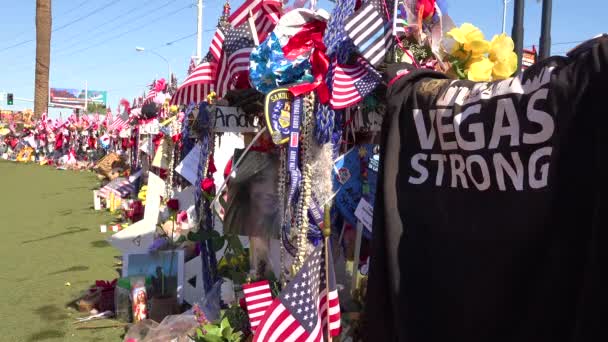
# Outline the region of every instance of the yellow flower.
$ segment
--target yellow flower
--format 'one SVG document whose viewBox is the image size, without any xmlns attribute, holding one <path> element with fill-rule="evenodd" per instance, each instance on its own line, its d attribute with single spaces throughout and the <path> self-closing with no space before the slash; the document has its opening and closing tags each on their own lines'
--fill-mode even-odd
<svg viewBox="0 0 608 342">
<path fill-rule="evenodd" d="M 171 105 L 170 107 L 170 111 L 173 113 L 177 113 L 178 109 L 178 106 L 176 105 Z"/>
<path fill-rule="evenodd" d="M 464 50 L 466 51 L 470 51 L 472 56 L 472 57 L 476 57 L 481 56 L 487 53 L 489 48 L 490 44 L 488 41 L 481 39 L 483 40 L 475 40 L 468 42 L 464 44 Z"/>
<path fill-rule="evenodd" d="M 484 40 L 484 36 L 482 32 L 478 28 L 473 25 L 469 23 L 463 23 L 460 28 L 454 28 L 447 33 L 447 34 L 459 43 L 463 45 L 469 42 L 480 40 Z"/>
<path fill-rule="evenodd" d="M 504 34 L 494 36 L 490 44 L 489 50 L 490 58 L 493 62 L 505 60 L 511 58 L 511 54 L 514 50 L 514 43 L 512 39 Z"/>
<path fill-rule="evenodd" d="M 518 60 L 517 56 L 515 52 L 511 51 L 506 58 L 499 60 L 495 61 L 494 64 L 492 73 L 494 80 L 500 79 L 504 79 L 508 78 L 513 75 L 517 68 L 517 64 Z"/>
<path fill-rule="evenodd" d="M 491 78 L 494 64 L 488 58 L 484 57 L 474 63 L 473 62 L 468 70 L 468 74 L 467 76 L 470 81 L 486 82 L 491 80 Z"/>
</svg>

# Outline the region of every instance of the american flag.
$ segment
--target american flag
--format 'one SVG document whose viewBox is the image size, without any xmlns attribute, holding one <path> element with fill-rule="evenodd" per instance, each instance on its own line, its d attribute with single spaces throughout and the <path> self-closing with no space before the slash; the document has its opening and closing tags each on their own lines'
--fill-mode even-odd
<svg viewBox="0 0 608 342">
<path fill-rule="evenodd" d="M 150 86 L 149 84 L 149 89 L 150 89 L 148 93 L 145 97 L 144 102 L 146 103 L 151 101 L 156 97 L 157 93 L 155 89 L 156 80 L 154 80 Z"/>
<path fill-rule="evenodd" d="M 127 111 L 125 111 L 121 114 L 117 115 L 111 123 L 108 128 L 108 131 L 115 131 L 113 130 L 119 131 L 128 126 L 129 122 L 129 115 Z"/>
<path fill-rule="evenodd" d="M 378 66 L 383 61 L 386 54 L 393 42 L 392 31 L 391 25 L 383 16 L 384 11 L 383 4 L 378 0 L 371 0 L 354 13 L 352 17 L 346 20 L 345 30 L 362 56 L 374 66 Z"/>
<path fill-rule="evenodd" d="M 270 285 L 268 281 L 265 280 L 254 283 L 242 285 L 244 291 L 246 304 L 252 332 L 254 332 L 261 321 L 267 309 L 272 303 L 273 299 L 271 294 Z"/>
<path fill-rule="evenodd" d="M 223 51 L 222 49 L 223 47 L 225 36 L 224 28 L 222 27 L 218 27 L 211 42 L 210 47 L 210 52 L 213 57 L 217 61 L 221 60 L 222 55 Z"/>
<path fill-rule="evenodd" d="M 246 23 L 245 24 L 227 31 L 223 49 L 223 55 L 218 66 L 217 80 L 216 89 L 218 96 L 222 97 L 230 90 L 232 83 L 234 77 L 240 74 L 248 73 L 249 67 L 249 58 L 254 46 L 253 36 L 250 25 Z"/>
<path fill-rule="evenodd" d="M 359 56 L 355 65 L 344 65 L 334 62 L 334 74 L 331 98 L 330 103 L 334 109 L 341 109 L 352 106 L 363 100 L 363 98 L 373 91 L 380 82 L 381 76 L 369 63 Z"/>
<path fill-rule="evenodd" d="M 108 198 L 112 192 L 117 196 L 124 198 L 128 196 L 135 191 L 135 186 L 126 178 L 119 177 L 110 182 L 103 187 L 99 191 L 99 196 L 103 198 Z"/>
<path fill-rule="evenodd" d="M 192 73 L 195 69 L 197 65 L 195 57 L 191 57 L 189 65 L 187 72 L 187 75 L 193 74 Z"/>
<path fill-rule="evenodd" d="M 113 119 L 113 118 L 112 114 L 111 109 L 108 108 L 106 114 L 106 116 L 104 122 L 104 126 L 108 129 Z"/>
<path fill-rule="evenodd" d="M 192 102 L 197 103 L 205 101 L 207 95 L 212 91 L 214 91 L 215 77 L 217 66 L 217 64 L 209 52 L 208 54 L 198 66 L 189 74 L 173 96 L 170 101 L 170 105 L 187 105 Z"/>
<path fill-rule="evenodd" d="M 254 18 L 257 33 L 259 41 L 263 41 L 268 33 L 272 31 L 279 20 L 281 16 L 283 3 L 279 0 L 246 0 L 244 4 L 242 5 L 230 16 L 229 21 L 232 27 L 237 27 L 247 22 L 249 18 L 249 13 L 251 12 Z"/>
<path fill-rule="evenodd" d="M 329 285 L 326 286 L 325 262 L 324 253 L 325 245 L 319 244 L 305 262 L 303 266 L 296 276 L 273 302 L 267 311 L 257 329 L 253 342 L 280 341 L 322 341 L 328 323 L 331 336 L 337 336 L 340 332 L 340 310 L 331 254 L 329 256 Z"/>
</svg>

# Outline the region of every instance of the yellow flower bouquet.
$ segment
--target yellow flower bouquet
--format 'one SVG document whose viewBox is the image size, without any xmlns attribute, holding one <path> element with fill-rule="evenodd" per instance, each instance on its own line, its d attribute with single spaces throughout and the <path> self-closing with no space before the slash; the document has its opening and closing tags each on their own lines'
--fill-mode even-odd
<svg viewBox="0 0 608 342">
<path fill-rule="evenodd" d="M 504 34 L 494 36 L 490 42 L 486 40 L 481 30 L 470 23 L 465 23 L 459 27 L 456 27 L 447 32 L 447 37 L 444 38 L 444 48 L 448 54 L 448 59 L 451 65 L 451 69 L 459 79 L 468 79 L 474 81 L 489 81 L 505 79 L 514 74 L 517 69 L 517 56 L 514 51 L 514 44 L 512 39 Z"/>
</svg>

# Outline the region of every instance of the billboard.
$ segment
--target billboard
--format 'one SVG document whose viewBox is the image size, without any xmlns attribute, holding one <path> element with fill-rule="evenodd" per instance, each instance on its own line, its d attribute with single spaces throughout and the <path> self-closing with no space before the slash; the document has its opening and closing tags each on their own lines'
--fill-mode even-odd
<svg viewBox="0 0 608 342">
<path fill-rule="evenodd" d="M 85 90 L 80 89 L 54 88 L 50 88 L 50 102 L 54 104 L 70 105 L 74 106 L 75 105 L 84 107 L 85 99 Z M 88 103 L 96 103 L 100 104 L 107 105 L 107 91 L 103 91 L 87 90 L 87 99 Z"/>
<path fill-rule="evenodd" d="M 527 49 L 523 49 L 522 60 L 522 70 L 524 70 L 531 66 L 536 62 L 537 56 L 537 52 L 535 47 L 533 46 L 532 50 Z"/>
</svg>

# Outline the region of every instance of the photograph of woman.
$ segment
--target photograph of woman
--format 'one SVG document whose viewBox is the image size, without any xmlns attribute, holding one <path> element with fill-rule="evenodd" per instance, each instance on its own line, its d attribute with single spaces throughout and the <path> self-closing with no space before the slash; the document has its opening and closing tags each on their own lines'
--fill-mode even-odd
<svg viewBox="0 0 608 342">
<path fill-rule="evenodd" d="M 250 151 L 244 157 L 237 169 L 235 177 L 229 180 L 227 200 L 224 222 L 224 233 L 253 237 L 276 238 L 279 234 L 280 223 L 278 212 L 277 179 L 278 160 L 273 154 Z"/>
</svg>

